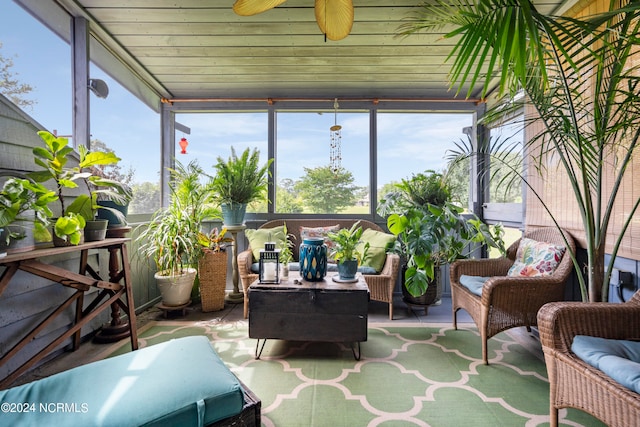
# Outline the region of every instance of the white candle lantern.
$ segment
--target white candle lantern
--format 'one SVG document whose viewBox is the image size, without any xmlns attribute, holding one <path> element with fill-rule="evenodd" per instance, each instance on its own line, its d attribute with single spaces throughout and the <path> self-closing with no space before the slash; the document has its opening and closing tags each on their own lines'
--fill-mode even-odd
<svg viewBox="0 0 640 427">
<path fill-rule="evenodd" d="M 279 272 L 280 269 L 279 262 L 280 249 L 276 249 L 276 244 L 272 242 L 265 243 L 265 248 L 260 250 L 259 269 L 259 279 L 260 283 L 280 283 Z"/>
</svg>

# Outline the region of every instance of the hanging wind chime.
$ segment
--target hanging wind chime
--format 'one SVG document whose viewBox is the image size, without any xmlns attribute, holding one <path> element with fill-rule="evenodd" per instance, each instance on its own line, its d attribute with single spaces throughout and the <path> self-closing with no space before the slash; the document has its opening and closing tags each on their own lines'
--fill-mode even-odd
<svg viewBox="0 0 640 427">
<path fill-rule="evenodd" d="M 334 102 L 334 125 L 330 127 L 330 169 L 336 174 L 341 167 L 341 128 L 343 127 L 337 124 L 337 110 L 339 107 L 337 97 Z"/>
</svg>

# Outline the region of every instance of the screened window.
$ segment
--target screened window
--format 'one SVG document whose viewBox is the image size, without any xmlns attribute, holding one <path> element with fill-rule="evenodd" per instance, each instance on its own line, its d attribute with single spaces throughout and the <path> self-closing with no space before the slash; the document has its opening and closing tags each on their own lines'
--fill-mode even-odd
<svg viewBox="0 0 640 427">
<path fill-rule="evenodd" d="M 369 155 L 369 112 L 340 111 L 331 111 L 277 112 L 276 162 L 276 195 L 275 212 L 282 213 L 354 214 L 370 212 L 369 193 L 369 172 L 370 168 Z M 339 147 L 331 151 L 331 126 L 341 125 Z M 331 157 L 335 160 L 332 164 Z"/>
</svg>

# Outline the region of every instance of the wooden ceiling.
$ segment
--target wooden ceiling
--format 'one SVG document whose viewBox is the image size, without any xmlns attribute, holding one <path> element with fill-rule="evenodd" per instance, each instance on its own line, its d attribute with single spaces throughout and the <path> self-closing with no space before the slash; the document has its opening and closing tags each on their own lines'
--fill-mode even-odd
<svg viewBox="0 0 640 427">
<path fill-rule="evenodd" d="M 351 34 L 341 41 L 326 40 L 315 22 L 314 0 L 289 0 L 272 10 L 250 17 L 237 16 L 232 10 L 233 0 L 51 0 L 50 4 L 63 7 L 69 15 L 87 17 L 93 35 L 104 50 L 116 56 L 119 62 L 158 96 L 170 99 L 251 98 L 324 98 L 451 99 L 454 95 L 447 85 L 448 64 L 446 58 L 452 47 L 452 41 L 441 39 L 442 33 L 435 33 L 398 37 L 398 27 L 421 0 L 354 0 L 355 18 Z M 50 27 L 64 33 L 64 25 L 38 0 L 16 0 Z M 556 0 L 539 2 L 539 7 L 551 10 L 557 6 Z M 135 85 L 124 77 L 119 80 L 129 88 Z"/>
</svg>

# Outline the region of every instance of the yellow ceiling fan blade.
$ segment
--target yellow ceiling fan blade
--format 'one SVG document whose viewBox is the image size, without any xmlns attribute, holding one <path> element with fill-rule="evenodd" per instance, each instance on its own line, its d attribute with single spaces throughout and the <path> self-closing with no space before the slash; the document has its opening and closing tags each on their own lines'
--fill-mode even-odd
<svg viewBox="0 0 640 427">
<path fill-rule="evenodd" d="M 285 2 L 287 0 L 236 0 L 233 6 L 233 10 L 237 15 L 244 16 L 249 16 L 253 15 L 258 14 L 271 9 Z"/>
<path fill-rule="evenodd" d="M 354 17 L 354 10 L 352 0 L 315 0 L 315 14 L 318 25 L 322 32 L 331 40 L 340 40 L 348 36 L 352 28 Z"/>
</svg>

